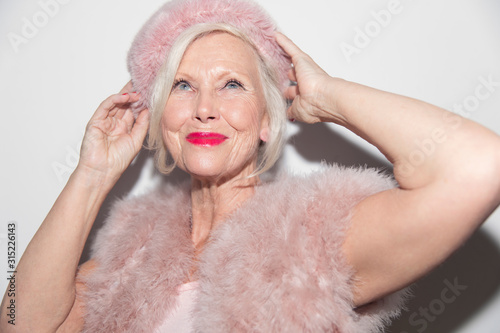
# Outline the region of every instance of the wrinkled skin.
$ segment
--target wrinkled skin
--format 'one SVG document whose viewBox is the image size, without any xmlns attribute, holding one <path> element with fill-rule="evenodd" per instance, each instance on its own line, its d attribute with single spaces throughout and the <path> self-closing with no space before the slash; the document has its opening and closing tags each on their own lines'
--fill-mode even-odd
<svg viewBox="0 0 500 333">
<path fill-rule="evenodd" d="M 265 112 L 265 102 L 258 72 L 257 58 L 252 48 L 238 38 L 225 33 L 213 33 L 194 42 L 185 53 L 175 78 L 174 86 L 165 108 L 161 123 L 165 145 L 179 167 L 197 179 L 214 182 L 223 179 L 245 176 L 254 171 L 256 165 L 257 151 L 260 140 L 266 141 L 268 128 Z M 229 138 L 219 145 L 207 147 L 195 145 L 187 141 L 186 137 L 193 132 L 217 132 Z"/>
</svg>

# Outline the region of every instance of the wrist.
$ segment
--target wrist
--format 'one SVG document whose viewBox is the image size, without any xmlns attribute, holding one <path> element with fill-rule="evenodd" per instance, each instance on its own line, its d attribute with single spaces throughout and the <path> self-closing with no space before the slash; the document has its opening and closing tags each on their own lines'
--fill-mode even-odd
<svg viewBox="0 0 500 333">
<path fill-rule="evenodd" d="M 69 181 L 76 184 L 80 187 L 86 189 L 93 190 L 107 194 L 112 188 L 119 179 L 119 175 L 115 176 L 108 174 L 89 168 L 84 165 L 79 164 L 74 171 L 70 177 Z"/>
<path fill-rule="evenodd" d="M 350 82 L 340 78 L 334 77 L 329 77 L 325 84 L 322 84 L 320 91 L 318 100 L 317 109 L 321 110 L 321 114 L 318 116 L 322 122 L 332 122 L 340 125 L 345 126 L 346 122 L 346 118 L 343 113 L 342 103 L 342 99 L 349 88 Z"/>
</svg>

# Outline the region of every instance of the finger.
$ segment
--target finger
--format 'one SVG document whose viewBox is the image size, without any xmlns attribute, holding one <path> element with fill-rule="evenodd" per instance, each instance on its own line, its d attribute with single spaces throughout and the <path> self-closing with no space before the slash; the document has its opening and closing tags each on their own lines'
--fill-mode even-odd
<svg viewBox="0 0 500 333">
<path fill-rule="evenodd" d="M 150 114 L 148 109 L 143 109 L 138 115 L 132 128 L 131 132 L 130 132 L 133 139 L 136 147 L 140 147 L 141 146 L 143 142 L 149 127 Z"/>
<path fill-rule="evenodd" d="M 117 104 L 119 104 L 123 103 L 129 99 L 126 95 L 111 95 L 102 102 L 101 103 L 96 110 L 93 115 L 91 119 L 92 120 L 102 120 L 107 118 L 112 111 L 116 108 Z"/>
<path fill-rule="evenodd" d="M 306 64 L 311 67 L 321 72 L 327 74 L 309 55 L 304 52 L 286 36 L 280 33 L 276 33 L 276 39 L 278 43 L 283 49 L 291 58 L 294 66 L 300 66 L 300 64 Z"/>
<path fill-rule="evenodd" d="M 289 79 L 290 80 L 294 82 L 298 82 L 297 81 L 295 70 L 294 68 L 290 68 L 290 69 L 287 74 Z"/>
<path fill-rule="evenodd" d="M 127 93 L 121 94 L 125 97 L 120 97 L 120 100 L 115 104 L 117 104 L 115 108 L 114 109 L 110 111 L 108 116 L 115 116 L 121 118 L 122 118 L 124 112 L 119 113 L 120 110 L 125 108 L 123 107 L 125 106 L 129 107 L 125 104 L 129 103 L 127 104 L 133 103 L 139 100 L 139 94 L 135 93 Z"/>
<path fill-rule="evenodd" d="M 293 58 L 305 53 L 295 44 L 286 36 L 281 33 L 278 32 L 274 35 L 276 36 L 276 40 L 278 43 L 288 55 L 292 58 L 292 62 L 296 63 L 293 59 Z"/>
<path fill-rule="evenodd" d="M 123 119 L 124 116 L 127 110 L 126 108 L 120 107 L 116 107 L 113 111 L 109 113 L 109 117 L 113 117 L 120 120 Z"/>
<path fill-rule="evenodd" d="M 111 102 L 115 102 L 113 106 L 109 108 L 109 111 L 107 115 L 109 117 L 116 117 L 121 118 L 123 115 L 123 113 L 120 115 L 117 114 L 123 109 L 123 104 L 131 103 L 135 101 L 132 97 L 132 95 L 128 93 L 123 93 L 125 94 L 119 94 L 113 95 L 114 97 Z"/>
<path fill-rule="evenodd" d="M 124 114 L 122 115 L 122 119 L 125 123 L 127 128 L 127 133 L 131 133 L 131 131 L 133 127 L 135 119 L 133 113 L 131 109 L 126 109 L 125 111 L 124 109 Z"/>
<path fill-rule="evenodd" d="M 115 94 L 110 96 L 103 101 L 98 107 L 91 118 L 91 120 L 103 120 L 110 116 L 116 116 L 116 115 L 120 108 L 117 107 L 118 105 L 128 103 L 132 103 L 138 101 L 140 96 L 138 93 L 132 92 L 134 93 L 129 93 Z M 124 88 L 131 84 L 130 81 Z M 120 118 L 124 115 L 122 114 Z"/>
<path fill-rule="evenodd" d="M 286 112 L 287 114 L 287 118 L 290 120 L 295 120 L 294 112 L 295 108 L 294 104 L 296 103 L 293 100 L 289 105 Z"/>
<path fill-rule="evenodd" d="M 291 100 L 295 99 L 295 98 L 298 94 L 299 93 L 298 86 L 290 86 L 285 90 L 284 95 L 286 99 Z"/>
</svg>

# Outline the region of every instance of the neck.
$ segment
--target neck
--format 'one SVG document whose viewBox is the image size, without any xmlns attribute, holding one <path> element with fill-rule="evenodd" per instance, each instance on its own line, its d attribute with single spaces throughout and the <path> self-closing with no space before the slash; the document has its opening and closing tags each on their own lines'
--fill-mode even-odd
<svg viewBox="0 0 500 333">
<path fill-rule="evenodd" d="M 221 224 L 224 220 L 254 194 L 254 186 L 260 182 L 258 176 L 246 179 L 246 175 L 241 174 L 229 180 L 207 181 L 194 178 L 192 180 L 191 198 L 192 204 L 192 240 L 195 247 L 196 253 L 200 253 L 214 228 Z"/>
</svg>

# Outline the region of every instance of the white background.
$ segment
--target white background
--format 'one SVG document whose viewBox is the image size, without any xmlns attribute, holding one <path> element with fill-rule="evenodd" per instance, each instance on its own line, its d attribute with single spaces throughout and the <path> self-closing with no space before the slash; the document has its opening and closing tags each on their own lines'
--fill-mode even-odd
<svg viewBox="0 0 500 333">
<path fill-rule="evenodd" d="M 17 255 L 20 256 L 61 190 L 76 164 L 79 147 L 86 123 L 101 100 L 118 91 L 129 79 L 125 61 L 127 51 L 134 35 L 145 21 L 163 2 L 159 0 L 142 1 L 118 0 L 101 1 L 61 0 L 57 8 L 41 5 L 55 0 L 0 0 L 0 90 L 1 102 L 0 142 L 2 161 L 0 177 L 0 288 L 6 288 L 6 233 L 9 220 L 17 223 Z M 390 0 L 360 0 L 356 1 L 308 0 L 260 1 L 275 19 L 282 30 L 332 75 L 423 100 L 450 110 L 457 104 L 469 103 L 466 115 L 500 134 L 500 85 L 492 86 L 488 98 L 475 99 L 476 87 L 481 84 L 480 77 L 500 83 L 500 2 L 494 0 L 456 1 L 400 0 L 395 13 L 382 26 L 372 14 L 388 8 Z M 409 310 L 392 328 L 391 332 L 500 332 L 498 317 L 500 310 L 500 214 L 498 210 L 463 248 L 439 269 L 417 284 L 416 297 Z M 288 145 L 279 167 L 308 171 L 324 160 L 331 163 L 358 164 L 391 168 L 383 156 L 373 147 L 337 126 L 321 124 L 310 126 L 295 124 L 290 126 L 292 144 Z M 111 194 L 113 198 L 143 191 L 161 178 L 153 173 L 149 155 L 144 151 Z M 446 280 L 467 286 L 452 304 L 439 307 Z M 357 30 L 367 30 L 369 41 L 363 46 L 356 40 Z M 341 45 L 358 46 L 358 52 L 349 57 L 342 52 Z M 427 319 L 418 312 L 433 306 Z M 162 181 L 176 181 L 184 176 L 176 174 Z M 100 224 L 105 215 L 105 210 L 95 223 Z M 33 23 L 35 29 L 26 28 Z"/>
</svg>

